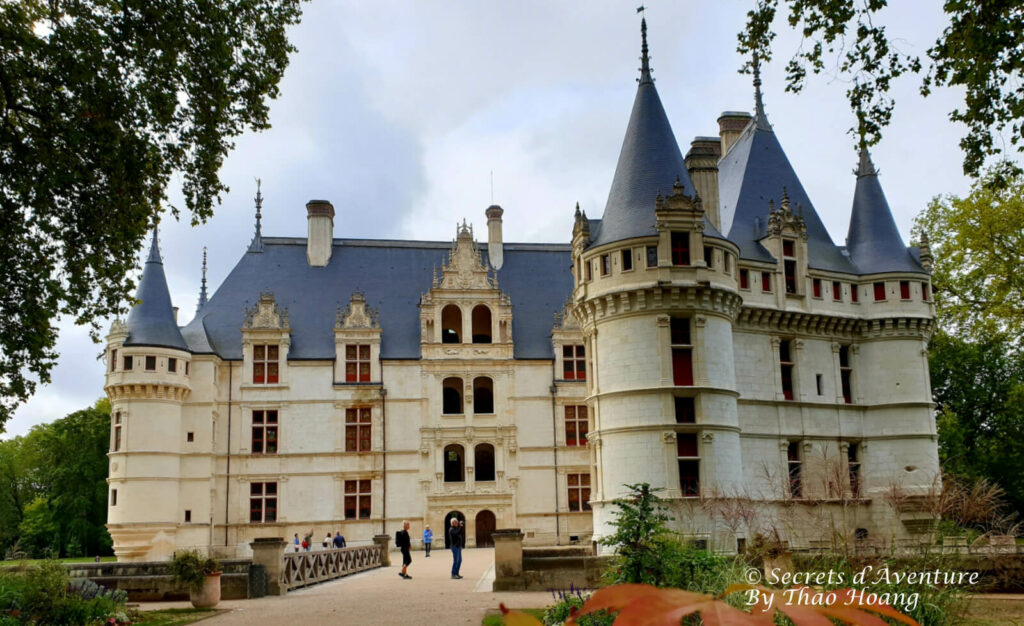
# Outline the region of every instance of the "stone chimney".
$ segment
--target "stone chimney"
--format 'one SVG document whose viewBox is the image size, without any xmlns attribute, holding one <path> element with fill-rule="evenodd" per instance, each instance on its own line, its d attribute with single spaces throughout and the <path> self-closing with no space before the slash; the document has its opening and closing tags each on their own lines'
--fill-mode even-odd
<svg viewBox="0 0 1024 626">
<path fill-rule="evenodd" d="M 686 153 L 685 162 L 688 173 L 696 189 L 702 200 L 703 207 L 709 220 L 716 229 L 721 229 L 719 213 L 718 162 L 721 156 L 721 140 L 717 137 L 696 137 L 691 143 L 690 150 Z"/>
<path fill-rule="evenodd" d="M 332 253 L 333 233 L 333 220 L 335 212 L 332 204 L 326 200 L 311 200 L 306 204 L 308 223 L 307 259 L 311 267 L 324 267 L 328 265 Z"/>
<path fill-rule="evenodd" d="M 747 112 L 724 111 L 717 120 L 719 124 L 721 143 L 721 154 L 725 155 L 738 138 L 744 129 L 753 117 Z"/>
<path fill-rule="evenodd" d="M 500 269 L 503 264 L 502 220 L 503 210 L 499 205 L 492 205 L 487 208 L 485 213 L 487 218 L 488 232 L 488 255 L 491 266 L 496 270 Z"/>
</svg>

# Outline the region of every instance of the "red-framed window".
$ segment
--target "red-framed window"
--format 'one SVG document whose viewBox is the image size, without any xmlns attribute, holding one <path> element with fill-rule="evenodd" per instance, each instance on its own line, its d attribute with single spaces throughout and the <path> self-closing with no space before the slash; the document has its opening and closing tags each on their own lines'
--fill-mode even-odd
<svg viewBox="0 0 1024 626">
<path fill-rule="evenodd" d="M 278 486 L 276 482 L 252 482 L 250 486 L 250 523 L 272 523 L 277 521 Z"/>
<path fill-rule="evenodd" d="M 372 429 L 371 408 L 367 407 L 346 408 L 345 442 L 345 452 L 367 452 L 371 450 L 371 435 Z"/>
<path fill-rule="evenodd" d="M 589 473 L 573 473 L 567 475 L 568 500 L 569 510 L 575 512 L 592 510 L 589 503 L 591 479 Z"/>
<path fill-rule="evenodd" d="M 931 297 L 929 283 L 925 282 L 921 282 L 921 286 L 922 300 L 926 302 L 930 301 Z"/>
<path fill-rule="evenodd" d="M 784 269 L 785 287 L 786 293 L 791 294 L 797 293 L 797 264 L 795 252 L 795 242 L 791 240 L 783 240 Z M 768 292 L 771 289 L 763 289 Z"/>
<path fill-rule="evenodd" d="M 348 480 L 344 481 L 344 519 L 370 519 L 371 513 L 371 480 L 367 479 L 362 479 L 358 480 Z"/>
<path fill-rule="evenodd" d="M 832 281 L 832 296 L 834 301 L 842 301 L 842 295 L 841 282 L 837 281 Z"/>
<path fill-rule="evenodd" d="M 851 284 L 850 288 L 851 302 L 855 303 L 859 303 L 859 285 L 855 284 Z"/>
<path fill-rule="evenodd" d="M 276 454 L 278 450 L 278 410 L 253 410 L 252 415 L 252 454 Z"/>
<path fill-rule="evenodd" d="M 765 271 L 762 271 L 761 274 L 762 291 L 768 293 L 772 291 L 771 274 Z"/>
<path fill-rule="evenodd" d="M 911 300 L 910 281 L 902 280 L 899 282 L 901 299 L 904 300 Z"/>
<path fill-rule="evenodd" d="M 588 431 L 588 411 L 585 405 L 578 406 L 565 406 L 565 422 L 566 446 L 586 446 Z"/>
<path fill-rule="evenodd" d="M 577 380 L 581 381 L 586 380 L 586 370 L 585 347 L 580 344 L 563 346 L 563 380 Z"/>
<path fill-rule="evenodd" d="M 371 353 L 369 344 L 347 344 L 345 351 L 345 382 L 370 382 Z"/>
<path fill-rule="evenodd" d="M 696 433 L 677 433 L 677 460 L 678 464 L 681 495 L 685 497 L 698 497 L 700 493 L 700 457 Z"/>
<path fill-rule="evenodd" d="M 279 382 L 279 346 L 262 344 L 253 346 L 253 384 L 275 384 Z"/>
<path fill-rule="evenodd" d="M 670 325 L 670 336 L 674 386 L 693 386 L 693 347 L 691 341 L 690 318 L 671 318 Z"/>
<path fill-rule="evenodd" d="M 696 424 L 695 398 L 691 397 L 676 397 L 674 400 L 675 417 L 676 423 L 683 424 Z"/>
<path fill-rule="evenodd" d="M 814 298 L 822 298 L 822 290 L 821 279 L 815 277 L 812 281 L 812 292 Z"/>
<path fill-rule="evenodd" d="M 739 269 L 739 285 L 741 289 L 749 289 L 749 270 L 745 269 Z"/>
<path fill-rule="evenodd" d="M 671 257 L 672 265 L 677 266 L 686 266 L 690 265 L 690 238 L 689 233 L 683 232 L 673 232 L 670 237 L 671 245 Z"/>
<path fill-rule="evenodd" d="M 886 301 L 885 282 L 876 282 L 873 284 L 874 294 L 874 301 Z"/>
</svg>

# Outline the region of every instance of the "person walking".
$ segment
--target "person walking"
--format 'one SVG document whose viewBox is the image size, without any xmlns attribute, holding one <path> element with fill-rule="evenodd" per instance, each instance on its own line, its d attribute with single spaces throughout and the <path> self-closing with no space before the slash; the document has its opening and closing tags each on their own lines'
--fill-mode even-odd
<svg viewBox="0 0 1024 626">
<path fill-rule="evenodd" d="M 342 548 L 346 547 L 346 542 L 344 536 L 340 532 L 336 532 L 334 536 L 333 542 L 335 548 Z"/>
<path fill-rule="evenodd" d="M 429 525 L 425 525 L 423 533 L 423 540 L 425 552 L 425 557 L 430 558 L 430 553 L 433 535 L 432 531 Z"/>
<path fill-rule="evenodd" d="M 295 533 L 294 536 L 294 550 L 297 554 L 300 550 L 301 543 L 297 533 Z"/>
<path fill-rule="evenodd" d="M 310 530 L 303 538 L 302 546 L 305 552 L 310 551 L 313 534 L 313 530 Z"/>
<path fill-rule="evenodd" d="M 448 529 L 449 547 L 452 553 L 453 559 L 451 574 L 451 579 L 461 579 L 463 578 L 459 573 L 462 561 L 462 550 L 464 546 L 464 535 L 462 527 L 460 527 L 459 522 L 456 518 L 452 518 L 450 528 Z"/>
<path fill-rule="evenodd" d="M 396 546 L 400 548 L 403 560 L 403 565 L 399 576 L 406 580 L 413 578 L 407 574 L 407 569 L 412 560 L 410 551 L 411 547 L 411 539 L 408 532 L 410 525 L 408 521 L 403 521 L 403 528 L 396 533 Z"/>
<path fill-rule="evenodd" d="M 328 549 L 332 545 L 333 541 L 332 535 L 329 531 L 325 537 L 322 543 L 323 549 Z"/>
</svg>

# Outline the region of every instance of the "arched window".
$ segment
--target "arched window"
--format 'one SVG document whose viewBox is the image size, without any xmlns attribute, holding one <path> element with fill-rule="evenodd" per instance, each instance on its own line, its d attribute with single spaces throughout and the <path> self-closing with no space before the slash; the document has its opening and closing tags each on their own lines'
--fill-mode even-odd
<svg viewBox="0 0 1024 626">
<path fill-rule="evenodd" d="M 443 406 L 442 410 L 444 414 L 459 414 L 463 413 L 463 401 L 462 397 L 463 391 L 463 384 L 461 379 L 456 377 L 450 377 L 443 380 Z"/>
<path fill-rule="evenodd" d="M 474 414 L 494 414 L 494 404 L 493 383 L 491 379 L 487 377 L 476 377 L 473 382 L 473 396 Z"/>
<path fill-rule="evenodd" d="M 455 305 L 449 305 L 442 308 L 441 320 L 442 332 L 441 330 L 442 343 L 448 344 L 461 343 L 462 331 L 462 314 L 460 309 Z"/>
<path fill-rule="evenodd" d="M 493 482 L 495 479 L 495 464 L 494 447 L 490 444 L 482 443 L 475 446 L 475 474 L 477 482 Z"/>
<path fill-rule="evenodd" d="M 477 305 L 472 312 L 472 343 L 492 343 L 491 311 L 486 305 Z"/>
<path fill-rule="evenodd" d="M 461 445 L 455 444 L 450 444 L 444 448 L 444 478 L 445 482 L 464 482 L 464 449 Z"/>
</svg>

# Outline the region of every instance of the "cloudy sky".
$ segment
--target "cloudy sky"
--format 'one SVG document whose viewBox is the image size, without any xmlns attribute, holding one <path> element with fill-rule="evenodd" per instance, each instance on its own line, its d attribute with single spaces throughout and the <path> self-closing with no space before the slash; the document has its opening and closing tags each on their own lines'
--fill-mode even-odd
<svg viewBox="0 0 1024 626">
<path fill-rule="evenodd" d="M 336 206 L 335 237 L 452 239 L 456 221 L 466 217 L 485 233 L 483 211 L 493 200 L 504 207 L 504 234 L 507 241 L 568 242 L 575 202 L 595 218 L 602 213 L 636 88 L 639 48 L 638 1 L 608 0 L 343 1 L 313 0 L 290 37 L 298 48 L 271 108 L 272 130 L 241 137 L 221 174 L 231 189 L 211 221 L 197 228 L 165 219 L 160 232 L 170 290 L 184 326 L 196 310 L 202 246 L 208 246 L 211 294 L 243 253 L 253 234 L 254 177 L 263 179 L 264 235 L 306 236 L 305 201 L 325 197 Z M 649 41 L 657 87 L 683 152 L 695 135 L 717 135 L 716 119 L 723 110 L 752 110 L 751 78 L 737 73 L 736 37 L 754 0 L 691 1 L 647 0 Z M 776 58 L 764 71 L 764 97 L 770 121 L 822 219 L 837 244 L 845 240 L 853 191 L 856 156 L 847 130 L 853 118 L 845 103 L 845 82 L 828 76 L 812 77 L 802 95 L 783 93 L 784 63 L 801 43 L 779 20 Z M 968 191 L 957 144 L 963 130 L 946 119 L 963 95 L 946 89 L 924 99 L 917 94 L 919 80 L 910 76 L 896 86 L 897 111 L 873 157 L 905 241 L 913 218 L 934 195 Z M 58 345 L 62 357 L 51 382 L 16 412 L 3 437 L 15 436 L 88 405 L 103 395 L 102 346 L 91 343 L 85 330 L 65 322 Z M 941 2 L 895 2 L 882 19 L 905 51 L 922 55 L 944 27 Z"/>
</svg>

